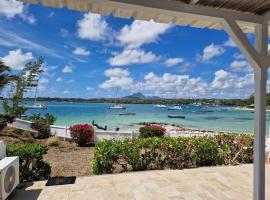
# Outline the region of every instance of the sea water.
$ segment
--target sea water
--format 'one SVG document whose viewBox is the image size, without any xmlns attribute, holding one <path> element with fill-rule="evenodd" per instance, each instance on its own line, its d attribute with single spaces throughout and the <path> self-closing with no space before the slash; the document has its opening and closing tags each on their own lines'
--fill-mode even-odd
<svg viewBox="0 0 270 200">
<path fill-rule="evenodd" d="M 30 115 L 37 113 L 44 114 L 48 112 L 56 116 L 57 118 L 55 125 L 68 126 L 79 123 L 92 123 L 93 120 L 99 125 L 104 127 L 106 125 L 110 131 L 120 127 L 120 130 L 134 130 L 138 129 L 138 123 L 143 122 L 154 122 L 174 124 L 186 127 L 198 128 L 202 129 L 219 131 L 240 132 L 245 132 L 252 133 L 254 125 L 254 114 L 250 111 L 236 109 L 232 107 L 214 106 L 206 106 L 182 105 L 182 110 L 168 110 L 165 108 L 157 108 L 150 104 L 125 104 L 126 110 L 111 110 L 107 108 L 112 104 L 104 103 L 81 103 L 59 102 L 41 102 L 48 105 L 48 110 L 28 110 L 25 114 Z M 175 118 L 168 118 L 168 115 L 182 115 L 186 117 L 185 119 Z M 124 112 L 133 112 L 137 115 L 118 115 Z M 270 119 L 270 116 L 267 115 L 267 123 Z"/>
</svg>

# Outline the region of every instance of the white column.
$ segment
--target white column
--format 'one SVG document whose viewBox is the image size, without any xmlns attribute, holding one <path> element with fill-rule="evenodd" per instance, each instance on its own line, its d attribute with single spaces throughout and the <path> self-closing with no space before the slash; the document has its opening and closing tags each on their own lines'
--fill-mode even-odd
<svg viewBox="0 0 270 200">
<path fill-rule="evenodd" d="M 265 143 L 266 129 L 265 125 L 266 115 L 266 94 L 267 72 L 270 63 L 268 53 L 268 23 L 263 23 L 255 26 L 255 48 L 246 37 L 245 34 L 234 20 L 228 18 L 221 21 L 220 23 L 225 31 L 227 32 L 238 46 L 249 62 L 254 69 L 255 89 L 255 96 L 254 132 L 254 151 L 253 155 L 254 157 L 253 190 L 253 200 L 265 200 Z"/>
<path fill-rule="evenodd" d="M 255 89 L 254 100 L 255 109 L 254 118 L 254 150 L 253 157 L 254 155 L 253 190 L 253 200 L 265 200 L 265 148 L 266 126 L 266 97 L 267 75 L 267 70 L 268 68 L 266 60 L 268 52 L 268 27 L 266 23 L 261 25 L 257 25 L 255 29 L 255 47 L 258 52 L 262 57 L 261 64 L 259 68 L 254 68 Z"/>
</svg>

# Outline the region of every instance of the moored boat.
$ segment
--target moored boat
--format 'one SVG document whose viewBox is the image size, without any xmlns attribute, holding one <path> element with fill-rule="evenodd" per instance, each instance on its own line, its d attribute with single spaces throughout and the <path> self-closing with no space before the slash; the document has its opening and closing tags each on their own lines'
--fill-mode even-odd
<svg viewBox="0 0 270 200">
<path fill-rule="evenodd" d="M 130 112 L 126 113 L 119 113 L 119 115 L 135 115 L 137 114 L 133 112 Z"/>
<path fill-rule="evenodd" d="M 168 118 L 178 118 L 185 119 L 186 117 L 182 115 L 168 115 Z"/>
<path fill-rule="evenodd" d="M 182 110 L 182 107 L 178 105 L 176 105 L 169 107 L 168 110 Z"/>
<path fill-rule="evenodd" d="M 154 106 L 154 107 L 161 108 L 166 108 L 167 106 L 163 104 L 157 104 L 155 105 Z"/>
<path fill-rule="evenodd" d="M 31 109 L 46 109 L 49 107 L 47 105 L 43 104 L 35 104 L 31 106 L 25 106 L 26 108 Z"/>
<path fill-rule="evenodd" d="M 107 108 L 112 109 L 126 109 L 126 107 L 124 105 L 120 104 L 114 104 L 116 105 L 111 105 Z"/>
</svg>

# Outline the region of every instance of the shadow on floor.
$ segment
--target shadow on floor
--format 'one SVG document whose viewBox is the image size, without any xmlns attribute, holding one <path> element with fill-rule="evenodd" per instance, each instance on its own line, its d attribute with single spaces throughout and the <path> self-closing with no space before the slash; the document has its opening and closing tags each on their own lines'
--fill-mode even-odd
<svg viewBox="0 0 270 200">
<path fill-rule="evenodd" d="M 29 183 L 27 184 L 16 188 L 12 193 L 7 199 L 8 200 L 37 200 L 42 190 L 43 189 L 33 189 L 29 190 L 27 189 L 33 185 L 33 183 Z"/>
</svg>

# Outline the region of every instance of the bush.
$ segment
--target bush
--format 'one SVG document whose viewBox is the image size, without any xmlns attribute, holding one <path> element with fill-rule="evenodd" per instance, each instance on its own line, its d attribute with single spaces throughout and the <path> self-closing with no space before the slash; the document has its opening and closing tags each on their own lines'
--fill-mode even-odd
<svg viewBox="0 0 270 200">
<path fill-rule="evenodd" d="M 142 126 L 139 130 L 140 134 L 140 137 L 145 137 L 143 138 L 150 137 L 159 137 L 164 136 L 165 132 L 166 134 L 166 129 L 161 126 L 157 125 L 148 125 L 143 127 Z"/>
<path fill-rule="evenodd" d="M 96 174 L 113 173 L 134 171 L 158 169 L 176 169 L 191 168 L 203 166 L 230 165 L 234 165 L 242 163 L 251 163 L 253 160 L 253 137 L 249 135 L 225 134 L 227 135 L 222 135 L 194 137 L 179 137 L 175 138 L 167 137 L 158 138 L 160 137 L 145 138 L 127 139 L 122 141 L 106 140 L 96 143 L 94 156 L 92 164 L 93 173 Z"/>
<path fill-rule="evenodd" d="M 31 124 L 31 128 L 37 131 L 38 133 L 37 132 L 36 138 L 41 139 L 45 139 L 49 137 L 50 137 L 50 125 L 45 122 L 42 120 L 37 120 Z"/>
<path fill-rule="evenodd" d="M 93 143 L 94 141 L 94 130 L 92 126 L 88 124 L 78 124 L 71 127 L 70 128 L 70 132 L 71 136 L 76 143 L 80 146 L 85 146 Z"/>
<path fill-rule="evenodd" d="M 11 144 L 7 145 L 7 156 L 19 156 L 20 170 L 20 182 L 35 181 L 48 179 L 49 176 L 51 172 L 51 168 L 50 165 L 43 160 L 43 155 L 47 153 L 48 149 L 49 148 L 45 145 L 37 144 Z"/>
<path fill-rule="evenodd" d="M 51 136 L 53 137 L 48 138 L 46 144 L 49 146 L 59 146 L 60 142 L 60 141 L 59 137 L 55 136 Z"/>
<path fill-rule="evenodd" d="M 42 139 L 46 139 L 46 138 L 50 137 L 51 134 L 50 129 L 50 125 L 52 125 L 56 120 L 56 119 L 52 114 L 46 113 L 44 116 L 44 117 L 39 114 L 34 114 L 34 115 L 29 117 L 28 119 L 32 121 L 31 128 L 37 131 L 38 132 L 36 136 L 36 138 Z"/>
<path fill-rule="evenodd" d="M 21 135 L 26 138 L 31 138 L 32 137 L 32 133 L 30 131 L 26 130 L 22 130 Z"/>
</svg>

